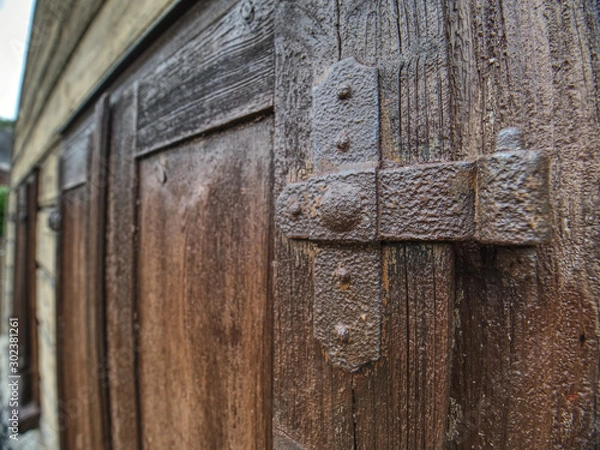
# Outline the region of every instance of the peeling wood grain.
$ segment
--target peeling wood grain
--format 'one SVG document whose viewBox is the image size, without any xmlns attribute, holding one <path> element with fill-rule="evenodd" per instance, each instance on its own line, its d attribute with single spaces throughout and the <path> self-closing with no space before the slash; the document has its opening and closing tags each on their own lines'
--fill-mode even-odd
<svg viewBox="0 0 600 450">
<path fill-rule="evenodd" d="M 73 132 L 73 135 L 67 137 L 64 142 L 61 156 L 62 172 L 59 189 L 64 191 L 70 189 L 80 186 L 87 181 L 88 173 L 88 162 L 91 145 L 92 122 L 88 119 Z"/>
<path fill-rule="evenodd" d="M 262 110 L 272 108 L 273 62 L 273 0 L 261 0 L 247 3 L 241 2 L 230 10 L 227 14 L 185 45 L 174 55 L 165 61 L 140 81 L 138 116 L 138 148 L 143 151 L 157 148 Z M 243 8 L 251 8 L 245 13 Z"/>
</svg>

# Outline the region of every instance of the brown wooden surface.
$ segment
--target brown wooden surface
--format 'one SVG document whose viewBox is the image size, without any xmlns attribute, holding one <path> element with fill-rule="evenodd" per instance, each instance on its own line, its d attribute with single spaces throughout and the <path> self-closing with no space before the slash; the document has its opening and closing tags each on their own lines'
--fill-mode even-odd
<svg viewBox="0 0 600 450">
<path fill-rule="evenodd" d="M 275 21 L 275 116 L 239 125 L 270 106 L 270 102 L 216 103 L 204 111 L 202 78 L 185 95 L 175 92 L 167 102 L 151 104 L 136 97 L 136 79 L 165 81 L 169 93 L 178 86 L 173 62 L 211 34 L 194 28 L 195 20 L 211 31 L 209 23 L 254 27 L 246 1 L 229 10 L 199 9 L 168 32 L 152 54 L 123 80 L 113 99 L 107 258 L 107 315 L 113 448 L 271 448 L 281 449 L 496 448 L 500 449 L 597 448 L 596 411 L 598 376 L 598 300 L 600 296 L 600 178 L 598 122 L 600 30 L 598 7 L 592 0 L 566 3 L 468 0 L 403 2 L 303 1 L 280 1 Z M 286 240 L 277 230 L 269 207 L 286 183 L 307 178 L 312 172 L 312 86 L 321 81 L 332 63 L 351 56 L 380 70 L 381 166 L 390 167 L 425 161 L 464 160 L 493 152 L 498 130 L 508 126 L 522 127 L 528 147 L 541 150 L 551 158 L 553 242 L 537 249 L 439 243 L 383 244 L 383 287 L 381 359 L 352 374 L 333 368 L 313 334 L 313 249 L 310 243 Z M 236 99 L 236 85 L 223 76 L 227 100 Z M 152 111 L 151 120 L 137 118 L 138 105 Z M 136 129 L 157 137 L 136 142 Z M 167 130 L 159 130 L 163 117 L 171 117 Z M 271 174 L 272 127 L 275 152 Z M 202 59 L 197 71 L 208 70 Z M 258 9 L 272 2 L 255 2 Z M 177 117 L 186 119 L 177 130 Z M 196 30 L 190 38 L 182 30 Z"/>
<path fill-rule="evenodd" d="M 146 158 L 140 162 L 139 250 L 137 271 L 139 291 L 137 303 L 139 325 L 138 340 L 138 373 L 141 432 L 144 448 L 213 448 L 260 449 L 269 448 L 268 398 L 269 394 L 269 329 L 267 325 L 268 291 L 270 195 L 270 168 L 272 141 L 272 119 L 264 119 L 257 122 L 237 127 Z"/>
<path fill-rule="evenodd" d="M 17 317 L 19 321 L 19 373 L 21 377 L 19 396 L 20 408 L 20 420 L 19 427 L 21 432 L 37 427 L 39 416 L 39 402 L 40 398 L 39 385 L 39 364 L 36 295 L 36 275 L 37 271 L 36 258 L 36 229 L 38 205 L 37 201 L 38 187 L 38 171 L 34 170 L 17 189 L 16 231 L 15 242 L 15 262 L 12 313 L 11 317 Z"/>
<path fill-rule="evenodd" d="M 96 445 L 101 443 L 101 448 L 110 448 L 110 433 L 108 393 L 108 372 L 106 358 L 105 284 L 105 236 L 107 189 L 107 165 L 109 153 L 110 111 L 108 94 L 100 98 L 95 108 L 88 167 L 88 213 L 86 231 L 86 253 L 87 287 L 86 299 L 87 329 L 89 344 L 88 356 L 90 375 L 90 379 L 93 384 L 87 387 L 90 393 L 98 402 L 91 416 L 91 441 Z"/>
<path fill-rule="evenodd" d="M 108 97 L 103 97 L 99 102 L 90 122 L 85 120 L 67 137 L 64 156 L 61 160 L 61 227 L 59 241 L 57 301 L 57 333 L 59 388 L 59 405 L 61 428 L 61 447 L 67 449 L 101 449 L 110 448 L 109 435 L 107 383 L 105 353 L 104 296 L 104 231 L 107 151 L 108 125 Z M 69 165 L 73 165 L 79 170 L 85 167 L 84 176 L 77 175 L 78 183 L 67 183 L 77 171 Z"/>
<path fill-rule="evenodd" d="M 138 129 L 137 145 L 141 150 L 155 149 L 194 134 L 200 129 L 219 126 L 252 112 L 272 107 L 273 63 L 273 0 L 261 0 L 248 3 L 240 2 L 198 35 L 184 45 L 173 55 L 141 79 L 139 84 Z"/>
<path fill-rule="evenodd" d="M 185 433 L 157 437 L 158 429 L 153 429 L 148 436 L 149 423 L 173 423 L 168 417 L 157 415 L 148 405 L 149 400 L 156 404 L 159 398 L 145 395 L 148 387 L 141 383 L 142 365 L 148 371 L 164 362 L 155 352 L 140 351 L 140 345 L 147 345 L 139 322 L 140 312 L 134 304 L 142 305 L 145 297 L 140 294 L 140 277 L 147 278 L 140 266 L 138 249 L 142 248 L 138 241 L 140 229 L 149 229 L 137 212 L 138 190 L 138 158 L 167 158 L 172 149 L 162 147 L 167 143 L 209 132 L 215 129 L 225 130 L 232 123 L 244 122 L 246 116 L 255 116 L 272 105 L 273 52 L 272 47 L 273 1 L 248 2 L 202 2 L 195 6 L 160 38 L 117 84 L 112 95 L 110 182 L 108 207 L 106 277 L 107 326 L 112 444 L 114 449 L 145 448 L 160 445 L 161 439 L 175 439 L 176 445 L 196 446 L 185 436 L 202 431 L 203 439 L 223 439 L 235 448 L 244 448 L 248 445 L 266 446 L 271 435 L 268 407 L 270 398 L 269 371 L 268 329 L 254 336 L 262 349 L 257 349 L 262 356 L 247 376 L 238 375 L 240 384 L 254 377 L 265 385 L 253 390 L 257 405 L 246 411 L 234 411 L 238 417 L 229 420 L 243 422 L 248 429 L 231 431 L 229 436 L 212 436 L 200 416 L 184 409 L 180 413 L 191 415 Z M 225 56 L 231 61 L 235 60 L 237 72 L 233 73 L 212 60 Z M 166 93 L 165 101 L 156 103 L 148 91 L 158 88 Z M 198 79 L 181 94 L 180 81 L 187 79 L 187 74 Z M 265 305 L 256 327 L 269 324 Z M 251 96 L 240 87 L 254 86 Z M 247 77 L 248 72 L 260 72 L 259 77 Z M 245 433 L 255 436 L 247 441 L 241 438 Z M 224 415 L 232 413 L 224 402 Z M 146 140 L 148 133 L 154 133 L 155 139 Z M 213 345 L 214 341 L 208 337 L 205 345 Z M 232 182 L 237 179 L 238 174 L 230 174 Z M 211 404 L 219 404 L 219 399 L 210 399 Z M 180 404 L 167 407 L 179 410 Z M 182 58 L 187 66 L 178 65 Z M 179 348 L 178 340 L 170 342 Z M 158 378 L 147 383 L 160 383 Z M 262 175 L 270 180 L 270 172 Z M 145 115 L 141 117 L 138 106 Z"/>
<path fill-rule="evenodd" d="M 598 304 L 600 290 L 599 185 L 600 175 L 598 122 L 600 25 L 597 2 L 591 0 L 561 2 L 475 1 L 453 1 L 447 19 L 450 43 L 453 125 L 453 146 L 467 157 L 492 152 L 497 131 L 507 126 L 521 127 L 528 147 L 542 151 L 550 157 L 551 199 L 553 214 L 553 234 L 551 243 L 543 247 L 519 249 L 461 246 L 457 263 L 457 300 L 449 435 L 451 448 L 558 448 L 581 449 L 598 448 L 597 422 L 598 368 Z"/>
<path fill-rule="evenodd" d="M 86 242 L 88 236 L 86 232 L 88 199 L 88 193 L 85 185 L 62 193 L 62 245 L 60 251 L 60 279 L 59 330 L 58 348 L 61 353 L 61 379 L 60 415 L 61 425 L 61 447 L 65 449 L 89 449 L 102 447 L 94 447 L 90 419 L 92 409 L 97 406 L 98 399 L 88 395 L 88 388 L 94 386 L 97 380 L 90 377 L 88 353 L 89 349 L 88 332 L 87 293 Z"/>
<path fill-rule="evenodd" d="M 134 256 L 135 222 L 134 218 L 137 184 L 136 164 L 133 155 L 135 146 L 136 114 L 136 94 L 135 85 L 117 97 L 112 108 L 108 203 L 107 209 L 106 252 L 106 312 L 107 356 L 109 375 L 109 395 L 111 426 L 111 434 L 113 449 L 137 449 L 139 440 L 138 429 L 136 390 L 135 347 L 133 324 L 135 279 L 134 274 Z"/>
<path fill-rule="evenodd" d="M 311 336 L 312 253 L 310 245 L 277 238 L 276 263 L 274 393 L 275 437 L 281 448 L 463 448 L 593 448 L 598 365 L 597 318 L 599 284 L 598 241 L 598 67 L 599 29 L 597 4 L 587 1 L 566 3 L 501 1 L 338 2 L 329 5 L 308 1 L 281 3 L 276 23 L 276 186 L 305 177 L 311 172 L 310 128 L 311 88 L 335 60 L 351 56 L 380 68 L 382 165 L 386 166 L 420 161 L 466 159 L 493 152 L 498 131 L 510 125 L 524 129 L 527 146 L 546 152 L 552 159 L 553 244 L 536 249 L 436 244 L 386 245 L 383 252 L 385 297 L 381 360 L 352 377 L 331 370 Z"/>
</svg>

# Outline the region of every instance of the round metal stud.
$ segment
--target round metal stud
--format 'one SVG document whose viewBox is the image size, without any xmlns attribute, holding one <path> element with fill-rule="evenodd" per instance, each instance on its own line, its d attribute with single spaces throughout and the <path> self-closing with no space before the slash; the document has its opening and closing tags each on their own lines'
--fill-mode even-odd
<svg viewBox="0 0 600 450">
<path fill-rule="evenodd" d="M 340 281 L 344 283 L 349 283 L 351 280 L 351 275 L 349 270 L 344 267 L 339 267 L 341 268 L 338 268 L 335 274 L 336 276 L 339 280 Z"/>
<path fill-rule="evenodd" d="M 320 208 L 320 215 L 322 224 L 333 231 L 340 232 L 348 231 L 352 229 L 360 222 L 362 215 L 361 197 L 359 192 L 352 186 L 345 184 L 336 184 L 329 188 L 322 198 Z"/>
<path fill-rule="evenodd" d="M 350 139 L 348 133 L 347 133 L 343 131 L 338 134 L 335 144 L 339 151 L 344 152 L 350 147 Z"/>
<path fill-rule="evenodd" d="M 302 214 L 302 209 L 300 205 L 296 200 L 289 205 L 289 212 L 292 216 L 297 217 Z"/>
<path fill-rule="evenodd" d="M 350 334 L 348 329 L 345 325 L 341 324 L 337 324 L 335 327 L 336 331 L 336 333 L 340 342 L 345 343 L 349 342 Z"/>
<path fill-rule="evenodd" d="M 61 224 L 61 216 L 59 212 L 55 210 L 55 211 L 51 212 L 49 216 L 48 217 L 48 221 L 47 223 L 49 228 L 53 231 L 57 232 L 60 230 Z"/>
<path fill-rule="evenodd" d="M 344 83 L 338 87 L 337 94 L 338 98 L 341 100 L 346 99 L 350 97 L 352 93 L 352 89 L 350 85 L 346 83 Z"/>
</svg>

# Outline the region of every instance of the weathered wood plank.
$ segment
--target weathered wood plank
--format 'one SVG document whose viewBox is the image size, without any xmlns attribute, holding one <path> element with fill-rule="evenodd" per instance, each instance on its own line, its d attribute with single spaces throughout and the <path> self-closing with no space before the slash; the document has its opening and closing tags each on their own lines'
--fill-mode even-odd
<svg viewBox="0 0 600 450">
<path fill-rule="evenodd" d="M 109 188 L 107 209 L 106 252 L 106 315 L 107 351 L 112 447 L 115 450 L 137 449 L 139 444 L 135 362 L 134 309 L 135 281 L 134 275 L 135 259 L 135 207 L 137 183 L 136 166 L 133 155 L 135 148 L 136 124 L 136 86 L 133 85 L 115 100 L 112 109 L 109 173 Z"/>
<path fill-rule="evenodd" d="M 74 134 L 65 140 L 61 157 L 62 171 L 60 183 L 60 189 L 64 191 L 70 189 L 80 186 L 86 182 L 88 174 L 88 161 L 91 144 L 92 123 L 88 120 L 77 128 L 78 130 Z"/>
<path fill-rule="evenodd" d="M 93 399 L 86 393 L 89 381 L 88 362 L 87 319 L 86 305 L 87 281 L 85 250 L 87 207 L 87 190 L 85 185 L 62 193 L 61 198 L 62 218 L 59 281 L 59 294 L 57 312 L 58 323 L 57 330 L 57 347 L 59 351 L 59 403 L 61 431 L 61 447 L 67 449 L 92 448 L 90 439 L 91 435 L 89 416 Z"/>
<path fill-rule="evenodd" d="M 138 148 L 143 151 L 157 148 L 262 110 L 272 108 L 274 67 L 273 46 L 273 0 L 261 0 L 253 2 L 240 2 L 225 15 L 181 48 L 177 53 L 160 65 L 150 74 L 140 81 L 138 115 Z"/>
<path fill-rule="evenodd" d="M 352 375 L 331 367 L 321 346 L 313 337 L 313 293 L 312 262 L 314 257 L 311 244 L 288 241 L 278 230 L 275 238 L 274 307 L 273 427 L 275 448 L 279 450 L 324 448 L 333 449 L 348 449 L 354 447 L 352 407 Z M 338 60 L 339 50 L 335 25 L 337 11 L 335 2 L 303 1 L 281 1 L 276 18 L 276 68 L 275 109 L 276 115 L 275 138 L 275 199 L 286 183 L 304 179 L 312 170 L 311 115 L 312 85 L 323 77 L 329 66 Z"/>
<path fill-rule="evenodd" d="M 327 370 L 327 364 L 311 339 L 312 327 L 301 328 L 302 320 L 312 308 L 311 252 L 303 244 L 282 242 L 279 246 L 277 276 L 285 285 L 277 285 L 276 322 L 282 331 L 275 339 L 275 381 L 281 392 L 275 391 L 275 415 L 283 434 L 291 437 L 301 445 L 332 448 L 388 448 L 402 445 L 412 448 L 424 444 L 438 446 L 443 442 L 448 396 L 453 254 L 448 246 L 411 245 L 386 246 L 384 250 L 386 299 L 383 306 L 382 359 L 354 375 L 342 374 L 325 384 L 319 379 L 327 372 L 299 374 L 289 367 L 324 364 L 320 371 Z M 361 62 L 377 66 L 380 71 L 382 159 L 406 162 L 453 159 L 449 147 L 448 93 L 443 13 L 442 2 L 415 5 L 348 1 L 331 8 L 309 2 L 282 5 L 281 30 L 276 27 L 277 83 L 276 110 L 281 137 L 277 146 L 283 175 L 290 181 L 296 179 L 305 167 L 311 168 L 310 148 L 304 145 L 310 141 L 310 95 L 305 86 L 319 82 L 326 68 L 338 59 L 354 56 Z M 301 402 L 291 405 L 289 396 L 298 396 L 299 384 L 312 377 L 324 387 Z M 348 396 L 334 411 L 323 411 L 313 403 L 328 401 L 336 390 Z M 300 409 L 303 413 L 289 417 L 286 408 Z M 321 419 L 321 424 L 305 429 L 306 422 Z M 312 20 L 321 14 L 329 16 L 316 25 Z M 327 419 L 341 424 L 329 431 Z M 313 79 L 307 69 L 303 57 L 312 65 Z M 298 278 L 298 288 L 289 282 Z M 324 51 L 328 45 L 338 51 Z M 434 278 L 440 285 L 432 288 Z M 298 24 L 290 30 L 289 23 Z M 297 306 L 299 296 L 304 302 Z"/>
<path fill-rule="evenodd" d="M 106 184 L 106 164 L 108 153 L 108 96 L 104 95 L 99 102 L 90 118 L 82 123 L 66 140 L 65 151 L 60 163 L 60 183 L 63 187 L 60 200 L 61 218 L 61 227 L 59 240 L 57 314 L 57 346 L 60 350 L 59 359 L 59 404 L 61 420 L 61 443 L 65 449 L 103 449 L 109 446 L 106 364 L 105 360 L 104 291 L 104 251 Z M 65 183 L 65 177 L 77 179 L 77 183 Z M 83 171 L 84 177 L 80 176 L 79 171 Z"/>
<path fill-rule="evenodd" d="M 445 435 L 447 409 L 449 404 L 451 320 L 454 297 L 453 284 L 454 255 L 449 244 L 423 244 L 386 245 L 383 250 L 385 302 L 383 306 L 384 321 L 382 327 L 382 359 L 354 379 L 354 402 L 356 448 L 367 449 L 442 447 Z M 447 45 L 444 1 L 390 2 L 348 2 L 339 2 L 339 24 L 342 57 L 354 56 L 360 60 L 378 67 L 380 74 L 381 159 L 384 165 L 389 161 L 412 164 L 424 161 L 446 161 L 455 159 L 450 143 L 450 94 L 448 74 Z"/>
<path fill-rule="evenodd" d="M 453 359 L 454 372 L 451 392 L 453 407 L 450 448 L 492 447 L 497 448 L 594 448 L 598 443 L 594 421 L 597 399 L 599 346 L 597 334 L 599 281 L 598 234 L 600 164 L 597 150 L 600 139 L 598 128 L 599 68 L 597 58 L 600 41 L 597 2 L 577 0 L 560 4 L 542 0 L 524 3 L 516 1 L 468 1 L 450 2 L 448 30 L 451 42 L 453 114 L 453 144 L 470 157 L 494 151 L 496 133 L 505 126 L 518 126 L 523 130 L 527 147 L 543 151 L 550 157 L 554 232 L 551 245 L 513 250 L 462 246 L 457 263 L 458 320 Z"/>
<path fill-rule="evenodd" d="M 266 118 L 217 133 L 143 159 L 140 163 L 139 246 L 137 256 L 138 300 L 138 373 L 141 434 L 145 448 L 265 449 L 271 446 L 270 387 L 270 325 L 266 323 L 268 311 L 270 206 L 273 119 Z"/>
<path fill-rule="evenodd" d="M 108 377 L 106 359 L 105 297 L 105 232 L 106 218 L 107 170 L 109 151 L 110 106 L 108 94 L 103 94 L 95 108 L 90 153 L 88 161 L 88 182 L 86 186 L 88 193 L 88 213 L 86 229 L 86 267 L 87 284 L 86 299 L 88 354 L 89 385 L 87 387 L 89 395 L 93 396 L 94 404 L 89 419 L 91 423 L 90 449 L 110 448 L 110 426 L 108 406 Z"/>
</svg>

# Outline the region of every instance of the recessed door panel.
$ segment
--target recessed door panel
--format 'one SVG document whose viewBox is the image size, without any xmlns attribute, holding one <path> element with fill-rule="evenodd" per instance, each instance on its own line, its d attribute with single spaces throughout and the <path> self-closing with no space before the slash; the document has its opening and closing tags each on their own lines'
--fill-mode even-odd
<svg viewBox="0 0 600 450">
<path fill-rule="evenodd" d="M 268 418 L 266 413 L 269 373 L 267 332 L 271 142 L 272 119 L 265 119 L 201 138 L 143 159 L 139 164 L 139 226 L 137 322 L 139 394 L 143 448 L 266 449 Z"/>
</svg>

